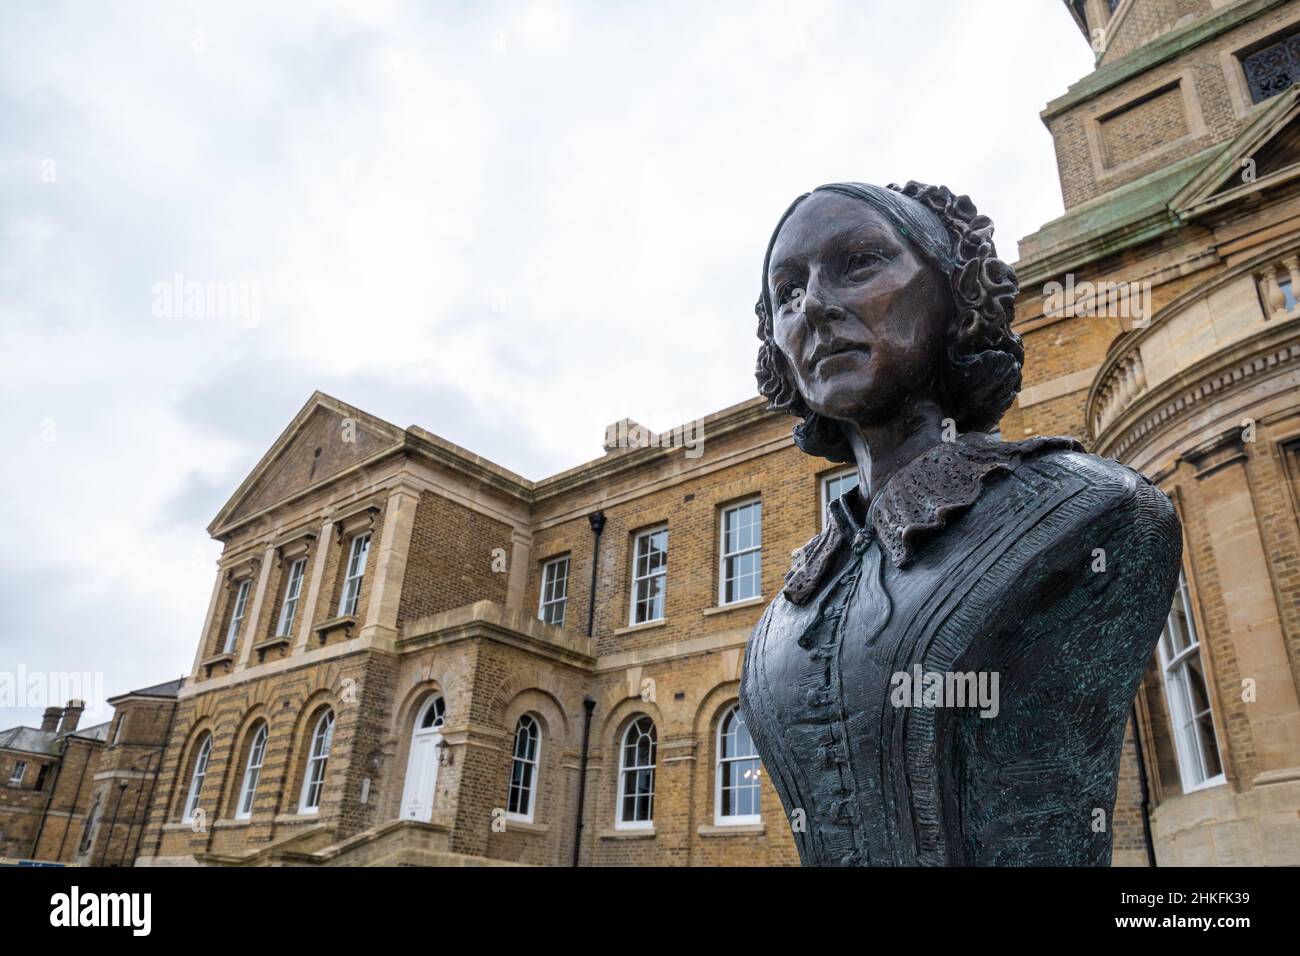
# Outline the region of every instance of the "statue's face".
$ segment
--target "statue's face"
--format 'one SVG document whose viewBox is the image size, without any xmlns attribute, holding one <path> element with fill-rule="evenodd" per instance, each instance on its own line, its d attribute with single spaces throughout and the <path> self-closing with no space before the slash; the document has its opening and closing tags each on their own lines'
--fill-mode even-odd
<svg viewBox="0 0 1300 956">
<path fill-rule="evenodd" d="M 801 203 L 782 226 L 771 253 L 768 280 L 775 342 L 787 361 L 806 404 L 816 413 L 836 420 L 869 424 L 888 420 L 910 397 L 932 396 L 944 350 L 944 338 L 953 307 L 947 279 L 897 234 L 888 220 L 862 201 L 834 192 L 817 192 Z"/>
</svg>

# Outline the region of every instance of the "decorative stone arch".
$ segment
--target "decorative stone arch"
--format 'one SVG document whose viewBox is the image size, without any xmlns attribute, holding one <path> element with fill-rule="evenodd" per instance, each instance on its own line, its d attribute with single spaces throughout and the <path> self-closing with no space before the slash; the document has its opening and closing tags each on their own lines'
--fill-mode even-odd
<svg viewBox="0 0 1300 956">
<path fill-rule="evenodd" d="M 657 733 L 662 740 L 664 725 L 664 717 L 656 703 L 635 698 L 628 698 L 619 702 L 610 709 L 602 727 L 601 742 L 616 749 L 621 743 L 623 733 L 635 717 L 642 715 L 650 716 L 656 725 Z"/>
<path fill-rule="evenodd" d="M 561 699 L 562 692 L 549 677 L 549 673 L 541 668 L 533 668 L 525 672 L 513 671 L 498 685 L 489 707 L 489 720 L 513 733 L 514 722 L 518 717 L 518 713 L 511 715 L 510 710 L 522 694 L 533 692 L 540 694 L 551 700 L 560 718 L 560 723 L 552 722 L 551 731 L 557 733 L 563 732 L 565 741 L 570 727 Z"/>
<path fill-rule="evenodd" d="M 235 730 L 230 755 L 229 769 L 224 782 L 220 812 L 223 819 L 229 819 L 235 816 L 248 756 L 257 728 L 262 724 L 267 724 L 268 738 L 271 731 L 271 714 L 269 709 L 264 703 L 257 703 L 248 709 Z M 265 781 L 264 777 L 259 780 L 259 785 Z"/>
<path fill-rule="evenodd" d="M 562 704 L 552 692 L 536 687 L 529 687 L 518 691 L 501 710 L 501 727 L 512 736 L 519 717 L 528 712 L 537 717 L 543 733 L 549 741 L 553 741 L 552 746 L 561 747 L 568 745 L 571 726 Z"/>
<path fill-rule="evenodd" d="M 311 738 L 321 715 L 327 710 L 332 710 L 335 717 L 335 728 L 337 733 L 339 717 L 339 700 L 332 689 L 319 689 L 305 699 L 299 709 L 293 727 L 289 757 L 278 802 L 278 813 L 297 814 L 299 805 L 304 772 L 311 745 Z"/>
<path fill-rule="evenodd" d="M 408 688 L 399 701 L 395 709 L 395 735 L 398 740 L 398 756 L 404 756 L 410 740 L 412 724 L 430 696 L 436 694 L 442 696 L 450 709 L 450 703 L 443 682 L 431 677 L 419 681 Z"/>
<path fill-rule="evenodd" d="M 692 731 L 697 743 L 706 742 L 710 735 L 715 735 L 718 723 L 725 711 L 739 699 L 739 680 L 726 680 L 717 684 L 703 696 L 693 718 Z"/>
</svg>

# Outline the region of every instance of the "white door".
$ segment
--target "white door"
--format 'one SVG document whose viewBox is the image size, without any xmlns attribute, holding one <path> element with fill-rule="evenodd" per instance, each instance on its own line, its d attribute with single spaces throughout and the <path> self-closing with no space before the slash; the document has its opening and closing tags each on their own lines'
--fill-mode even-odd
<svg viewBox="0 0 1300 956">
<path fill-rule="evenodd" d="M 417 716 L 413 732 L 404 787 L 400 818 L 427 822 L 431 821 L 438 766 L 438 750 L 442 741 L 441 728 L 443 724 L 444 705 L 441 697 L 435 697 L 425 705 Z"/>
</svg>

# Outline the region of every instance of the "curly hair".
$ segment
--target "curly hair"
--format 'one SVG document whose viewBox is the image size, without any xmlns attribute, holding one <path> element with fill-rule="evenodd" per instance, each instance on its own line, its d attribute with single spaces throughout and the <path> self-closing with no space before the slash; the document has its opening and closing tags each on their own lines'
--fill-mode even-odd
<svg viewBox="0 0 1300 956">
<path fill-rule="evenodd" d="M 996 256 L 991 219 L 979 214 L 967 195 L 955 196 L 949 188 L 909 181 L 903 188 L 891 183 L 886 189 L 862 183 L 833 183 L 813 191 L 834 191 L 864 201 L 886 217 L 936 269 L 948 276 L 954 307 L 945 350 L 947 360 L 938 375 L 941 403 L 961 431 L 992 431 L 1020 389 L 1024 354 L 1020 337 L 1010 329 L 1018 284 L 1012 268 Z M 840 423 L 811 411 L 800 393 L 785 358 L 775 344 L 767 274 L 771 252 L 781 228 L 798 205 L 812 193 L 804 193 L 789 206 L 772 234 L 764 261 L 762 292 L 755 307 L 761 343 L 755 372 L 760 394 L 768 399 L 768 409 L 783 410 L 803 420 L 794 429 L 795 442 L 805 453 L 839 462 L 852 461 L 852 453 Z"/>
</svg>

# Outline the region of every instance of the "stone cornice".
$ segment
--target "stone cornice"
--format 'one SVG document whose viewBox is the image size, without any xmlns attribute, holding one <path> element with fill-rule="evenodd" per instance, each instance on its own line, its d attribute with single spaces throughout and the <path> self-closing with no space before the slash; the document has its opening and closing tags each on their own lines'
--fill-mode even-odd
<svg viewBox="0 0 1300 956">
<path fill-rule="evenodd" d="M 595 667 L 594 640 L 544 624 L 532 615 L 510 610 L 490 601 L 483 600 L 464 607 L 414 620 L 405 624 L 396 643 L 397 653 L 408 653 L 430 647 L 441 646 L 475 638 L 487 638 L 589 672 Z"/>
<path fill-rule="evenodd" d="M 366 459 L 309 485 L 260 510 L 220 524 L 216 519 L 207 529 L 212 536 L 225 541 L 244 528 L 266 519 L 269 515 L 334 488 L 349 486 L 357 477 L 406 456 L 434 463 L 529 507 L 589 485 L 605 483 L 639 469 L 656 469 L 673 456 L 685 453 L 678 447 L 646 447 L 616 451 L 536 482 L 521 477 L 491 462 L 415 426 L 406 430 L 400 443 L 383 449 Z M 702 434 L 707 442 L 760 425 L 781 413 L 767 411 L 764 400 L 756 397 L 707 416 L 702 421 Z M 402 479 L 390 476 L 377 482 L 378 487 L 366 490 L 355 500 L 364 501 Z M 332 509 L 331 505 L 317 510 L 327 516 Z M 222 514 L 234 511 L 229 504 Z M 349 506 L 332 506 L 345 511 Z"/>
<path fill-rule="evenodd" d="M 1095 438 L 1091 449 L 1095 454 L 1104 455 L 1123 461 L 1133 448 L 1168 422 L 1183 418 L 1192 407 L 1207 399 L 1218 398 L 1300 361 L 1300 326 L 1294 322 L 1266 324 L 1256 332 L 1201 360 L 1140 398 Z"/>
</svg>

